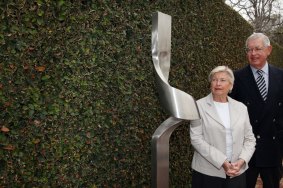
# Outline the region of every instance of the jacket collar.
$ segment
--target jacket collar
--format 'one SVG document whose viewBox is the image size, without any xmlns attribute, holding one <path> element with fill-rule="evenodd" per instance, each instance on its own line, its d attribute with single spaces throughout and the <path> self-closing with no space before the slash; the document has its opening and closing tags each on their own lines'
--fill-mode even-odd
<svg viewBox="0 0 283 188">
<path fill-rule="evenodd" d="M 204 109 L 205 113 L 211 117 L 213 119 L 223 126 L 224 126 L 221 119 L 220 118 L 217 112 L 215 105 L 214 105 L 212 93 L 210 93 L 206 98 L 206 102 L 207 108 Z M 239 109 L 235 107 L 236 103 L 235 100 L 228 96 L 227 95 L 229 107 L 230 121 L 231 128 L 237 121 L 238 121 L 240 112 L 239 113 Z"/>
</svg>

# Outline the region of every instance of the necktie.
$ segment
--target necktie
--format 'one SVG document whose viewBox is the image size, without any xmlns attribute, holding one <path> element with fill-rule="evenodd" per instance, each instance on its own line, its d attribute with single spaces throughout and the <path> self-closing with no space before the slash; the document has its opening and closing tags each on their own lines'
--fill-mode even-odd
<svg viewBox="0 0 283 188">
<path fill-rule="evenodd" d="M 267 94 L 266 84 L 263 76 L 263 71 L 259 69 L 258 71 L 257 69 L 257 74 L 259 75 L 256 80 L 256 82 L 258 86 L 259 90 L 264 101 L 266 100 Z"/>
</svg>

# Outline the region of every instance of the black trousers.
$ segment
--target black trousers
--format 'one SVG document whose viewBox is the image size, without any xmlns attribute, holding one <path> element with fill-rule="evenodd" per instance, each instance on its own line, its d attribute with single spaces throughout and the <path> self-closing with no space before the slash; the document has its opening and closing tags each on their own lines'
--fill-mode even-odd
<svg viewBox="0 0 283 188">
<path fill-rule="evenodd" d="M 236 177 L 232 178 L 229 177 L 223 178 L 211 176 L 206 175 L 198 172 L 194 170 L 192 174 L 192 188 L 246 188 L 246 177 L 245 173 L 242 174 Z"/>
<path fill-rule="evenodd" d="M 267 167 L 262 168 L 256 167 L 249 167 L 247 171 L 246 170 L 247 184 L 247 188 L 253 188 L 255 187 L 258 176 L 259 174 L 261 178 L 263 183 L 263 188 L 279 188 L 280 184 L 280 180 L 282 176 L 282 171 L 281 167 L 275 167 L 269 168 L 271 167 L 265 168 Z"/>
</svg>

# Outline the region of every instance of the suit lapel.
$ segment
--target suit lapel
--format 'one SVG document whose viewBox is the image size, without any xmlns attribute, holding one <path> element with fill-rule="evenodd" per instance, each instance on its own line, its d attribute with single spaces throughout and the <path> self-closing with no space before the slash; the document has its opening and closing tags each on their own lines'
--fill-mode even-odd
<svg viewBox="0 0 283 188">
<path fill-rule="evenodd" d="M 251 66 L 247 66 L 245 70 L 242 78 L 240 78 L 244 80 L 241 82 L 244 83 L 246 88 L 247 88 L 247 91 L 251 93 L 249 94 L 254 97 L 256 97 L 260 100 L 263 101 L 263 99 L 262 98 L 256 82 L 252 71 L 250 67 Z M 251 89 L 252 88 L 254 89 Z"/>
<path fill-rule="evenodd" d="M 277 91 L 278 87 L 276 86 L 276 82 L 277 83 L 279 79 L 278 80 L 277 75 L 274 71 L 273 67 L 270 64 L 269 67 L 269 75 L 268 75 L 269 77 L 268 92 L 266 101 L 264 106 L 263 107 L 261 118 L 261 119 L 264 118 L 264 117 L 269 110 L 267 109 L 272 109 L 272 96 L 274 96 L 274 93 L 277 93 L 276 89 Z"/>
<path fill-rule="evenodd" d="M 214 104 L 213 105 L 213 101 L 212 94 L 210 94 L 206 99 L 207 109 L 206 107 L 205 111 L 208 115 L 209 116 L 216 121 L 221 125 L 224 126 L 223 123 L 220 118 L 218 114 Z M 235 109 L 235 104 L 232 98 L 228 97 L 229 107 L 230 121 L 231 129 L 235 123 L 239 120 L 239 116 L 241 113 L 236 107 Z"/>
<path fill-rule="evenodd" d="M 238 121 L 241 114 L 241 112 L 237 110 L 239 109 L 235 107 L 235 104 L 233 100 L 229 97 L 228 96 L 229 105 L 230 121 L 231 128 L 232 128 L 234 124 Z"/>
<path fill-rule="evenodd" d="M 223 126 L 224 126 L 219 116 L 218 115 L 217 111 L 214 104 L 213 105 L 213 100 L 211 92 L 207 97 L 206 100 L 207 108 L 205 110 L 206 113 L 213 119 Z"/>
<path fill-rule="evenodd" d="M 276 74 L 273 70 L 273 69 L 271 65 L 269 65 L 269 79 L 268 88 L 267 101 L 268 103 L 268 98 L 269 100 L 271 96 L 274 96 L 274 92 L 275 94 L 277 89 L 278 89 L 275 85 L 278 81 L 279 80 L 276 76 Z"/>
<path fill-rule="evenodd" d="M 249 92 L 249 96 L 250 96 L 260 103 L 261 103 L 262 108 L 261 113 L 259 116 L 259 120 L 261 120 L 265 115 L 267 111 L 268 113 L 268 109 L 272 109 L 271 103 L 272 97 L 278 88 L 276 86 L 277 81 L 278 83 L 278 78 L 276 77 L 276 73 L 274 73 L 274 69 L 273 69 L 272 65 L 269 65 L 269 77 L 268 92 L 266 101 L 263 101 L 255 80 L 251 69 L 250 66 L 248 66 L 246 67 L 242 77 L 239 79 L 243 79 L 241 83 L 245 84 L 245 86 L 248 92 Z M 253 90 L 252 88 L 253 86 Z"/>
</svg>

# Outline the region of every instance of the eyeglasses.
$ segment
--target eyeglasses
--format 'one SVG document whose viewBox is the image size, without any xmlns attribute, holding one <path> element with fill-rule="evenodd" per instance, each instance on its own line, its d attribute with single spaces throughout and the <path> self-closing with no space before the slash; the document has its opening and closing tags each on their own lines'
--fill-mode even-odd
<svg viewBox="0 0 283 188">
<path fill-rule="evenodd" d="M 246 53 L 252 53 L 254 51 L 256 53 L 257 53 L 265 49 L 266 48 L 268 47 L 257 47 L 250 49 L 251 48 L 247 48 L 245 49 Z"/>
</svg>

